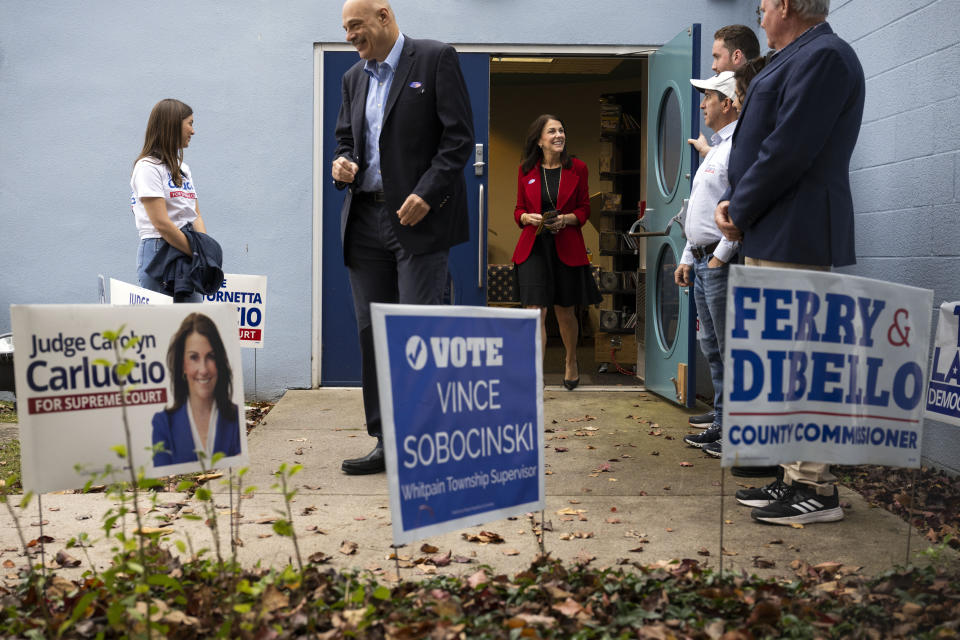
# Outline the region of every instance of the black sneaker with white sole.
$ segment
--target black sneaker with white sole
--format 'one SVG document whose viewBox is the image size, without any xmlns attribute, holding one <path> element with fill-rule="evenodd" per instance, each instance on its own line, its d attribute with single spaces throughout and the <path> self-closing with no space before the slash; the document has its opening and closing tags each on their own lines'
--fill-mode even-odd
<svg viewBox="0 0 960 640">
<path fill-rule="evenodd" d="M 718 425 L 711 425 L 711 426 L 698 434 L 692 434 L 683 438 L 684 442 L 691 446 L 701 448 L 705 445 L 716 441 L 720 439 L 722 435 L 722 428 Z"/>
<path fill-rule="evenodd" d="M 702 446 L 702 451 L 707 454 L 713 457 L 718 458 L 722 457 L 722 438 L 715 441 Z"/>
<path fill-rule="evenodd" d="M 714 424 L 715 414 L 713 411 L 689 417 L 688 422 L 691 426 L 699 426 L 710 425 Z"/>
<path fill-rule="evenodd" d="M 753 508 L 751 515 L 753 519 L 773 524 L 788 525 L 838 521 L 844 519 L 844 513 L 839 504 L 837 488 L 833 487 L 833 494 L 829 496 L 824 496 L 817 494 L 814 488 L 799 484 L 789 485 L 787 494 L 780 500 L 764 507 Z"/>
<path fill-rule="evenodd" d="M 763 487 L 737 490 L 735 496 L 738 502 L 742 505 L 752 507 L 765 507 L 780 500 L 787 494 L 789 487 L 778 477 L 776 480 Z"/>
</svg>

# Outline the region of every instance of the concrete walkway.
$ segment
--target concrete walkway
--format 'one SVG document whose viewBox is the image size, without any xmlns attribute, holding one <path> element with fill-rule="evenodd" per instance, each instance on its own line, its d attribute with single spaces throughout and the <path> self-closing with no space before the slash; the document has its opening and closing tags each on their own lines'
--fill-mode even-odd
<svg viewBox="0 0 960 640">
<path fill-rule="evenodd" d="M 755 483 L 721 472 L 719 461 L 683 444 L 688 415 L 705 410 L 685 411 L 643 392 L 547 389 L 544 393 L 547 474 L 546 551 L 566 561 L 593 558 L 593 567 L 694 557 L 714 567 L 769 576 L 790 576 L 792 561 L 838 562 L 874 575 L 906 560 L 907 525 L 882 509 L 871 508 L 858 494 L 841 486 L 840 497 L 846 513 L 844 521 L 796 528 L 755 523 L 733 497 L 735 490 Z M 274 472 L 283 463 L 304 465 L 293 481 L 299 493 L 291 507 L 303 561 L 320 551 L 331 567 L 368 569 L 390 580 L 397 572 L 392 558 L 389 501 L 385 475 L 350 477 L 340 472 L 341 459 L 367 453 L 373 444 L 363 425 L 360 392 L 356 388 L 288 391 L 248 439 L 252 462 L 242 484 L 258 488 L 242 501 L 239 558 L 246 565 L 278 566 L 295 561 L 292 541 L 274 534 L 269 523 L 284 508 Z M 512 574 L 527 567 L 539 550 L 532 517 L 522 516 L 432 538 L 400 549 L 401 578 L 413 578 L 435 572 L 469 574 L 485 563 L 497 572 Z M 88 553 L 99 569 L 108 565 L 111 544 L 105 540 L 99 523 L 110 504 L 104 495 L 48 494 L 42 497 L 44 532 L 55 540 L 47 545 L 48 560 L 82 530 L 95 540 Z M 155 508 L 143 507 L 148 527 L 172 521 L 172 533 L 165 540 L 183 540 L 196 549 L 213 548 L 212 535 L 204 523 L 181 518 L 185 512 L 203 513 L 197 503 L 180 494 L 160 493 Z M 11 519 L 5 510 L 0 513 L 0 564 L 10 559 L 17 568 L 25 564 Z M 209 485 L 217 495 L 223 554 L 230 554 L 227 523 L 230 506 L 226 485 L 215 479 Z M 28 540 L 39 536 L 39 517 L 36 501 L 19 517 Z M 464 539 L 462 535 L 491 531 L 503 537 L 502 544 L 482 544 Z M 462 561 L 438 568 L 423 559 L 448 552 Z M 71 578 L 90 565 L 79 548 L 67 550 L 83 564 L 62 574 Z M 915 531 L 911 538 L 912 555 L 927 544 Z M 16 570 L 7 565 L 1 573 L 9 581 Z M 425 542 L 440 551 L 421 550 Z M 356 546 L 348 555 L 340 548 Z"/>
</svg>

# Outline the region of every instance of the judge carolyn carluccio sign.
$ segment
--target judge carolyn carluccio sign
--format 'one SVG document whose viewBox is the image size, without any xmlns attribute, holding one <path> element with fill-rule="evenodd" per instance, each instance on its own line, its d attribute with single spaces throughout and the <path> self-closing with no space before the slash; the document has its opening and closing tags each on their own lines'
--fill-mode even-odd
<svg viewBox="0 0 960 640">
<path fill-rule="evenodd" d="M 916 467 L 920 464 L 932 291 L 859 277 L 815 271 L 733 266 L 728 283 L 724 372 L 723 465 L 763 465 L 795 461 Z"/>
<path fill-rule="evenodd" d="M 395 544 L 400 544 L 544 507 L 543 414 L 539 311 L 460 307 L 371 304 L 385 450 Z"/>
<path fill-rule="evenodd" d="M 122 417 L 124 404 L 131 432 L 133 462 L 151 478 L 202 469 L 197 450 L 205 453 L 207 468 L 214 453 L 224 453 L 220 467 L 247 463 L 246 429 L 240 427 L 244 403 L 240 349 L 236 326 L 236 309 L 230 305 L 179 304 L 152 306 L 74 305 L 11 305 L 11 315 L 16 351 L 15 370 L 21 440 L 23 481 L 25 490 L 43 492 L 82 487 L 92 476 L 111 467 L 119 473 L 114 479 L 126 480 L 125 463 L 111 449 L 125 442 Z M 117 341 L 134 367 L 125 375 L 118 371 L 112 342 L 104 335 L 122 328 Z"/>
</svg>

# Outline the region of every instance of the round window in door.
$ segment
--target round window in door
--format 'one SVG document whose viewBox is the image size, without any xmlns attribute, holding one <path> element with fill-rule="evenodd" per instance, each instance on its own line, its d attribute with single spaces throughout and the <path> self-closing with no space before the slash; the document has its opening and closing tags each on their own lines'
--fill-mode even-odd
<svg viewBox="0 0 960 640">
<path fill-rule="evenodd" d="M 657 120 L 657 172 L 659 187 L 664 196 L 671 197 L 676 191 L 681 168 L 683 145 L 683 134 L 681 104 L 677 93 L 673 87 L 668 87 L 661 99 Z"/>
<path fill-rule="evenodd" d="M 657 273 L 656 300 L 656 332 L 663 351 L 668 354 L 673 350 L 679 322 L 679 311 L 680 302 L 679 289 L 674 280 L 674 273 L 677 267 L 676 255 L 671 244 L 667 242 L 662 246 L 658 260 Z"/>
</svg>

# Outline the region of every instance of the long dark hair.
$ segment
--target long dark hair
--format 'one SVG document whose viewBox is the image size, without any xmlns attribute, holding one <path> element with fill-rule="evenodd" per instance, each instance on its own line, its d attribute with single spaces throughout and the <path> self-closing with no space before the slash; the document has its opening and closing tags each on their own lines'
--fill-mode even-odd
<svg viewBox="0 0 960 640">
<path fill-rule="evenodd" d="M 745 98 L 749 85 L 757 74 L 765 67 L 767 62 L 766 58 L 761 56 L 750 60 L 734 72 L 735 86 L 737 92 Z"/>
<path fill-rule="evenodd" d="M 167 365 L 172 378 L 173 388 L 173 406 L 166 411 L 171 412 L 176 411 L 185 403 L 189 392 L 184 373 L 183 363 L 186 338 L 193 333 L 197 333 L 207 338 L 213 351 L 217 368 L 217 381 L 214 394 L 219 413 L 226 415 L 235 408 L 232 402 L 232 372 L 226 355 L 225 348 L 216 326 L 208 316 L 200 313 L 192 313 L 186 317 L 171 340 L 167 355 Z"/>
<path fill-rule="evenodd" d="M 542 161 L 543 155 L 538 143 L 544 129 L 549 120 L 556 120 L 563 126 L 563 122 L 556 116 L 549 114 L 542 114 L 535 119 L 529 128 L 522 152 L 522 169 L 524 173 L 529 172 L 537 163 Z M 569 169 L 572 167 L 572 159 L 567 153 L 566 144 L 560 155 L 560 163 L 562 168 Z"/>
<path fill-rule="evenodd" d="M 183 139 L 182 128 L 183 120 L 193 114 L 192 107 L 178 100 L 169 98 L 160 101 L 154 106 L 149 117 L 143 147 L 134 164 L 145 157 L 154 157 L 166 165 L 171 174 L 173 181 L 178 187 L 182 187 L 182 177 L 180 167 L 183 161 L 183 152 L 182 143 Z"/>
</svg>

